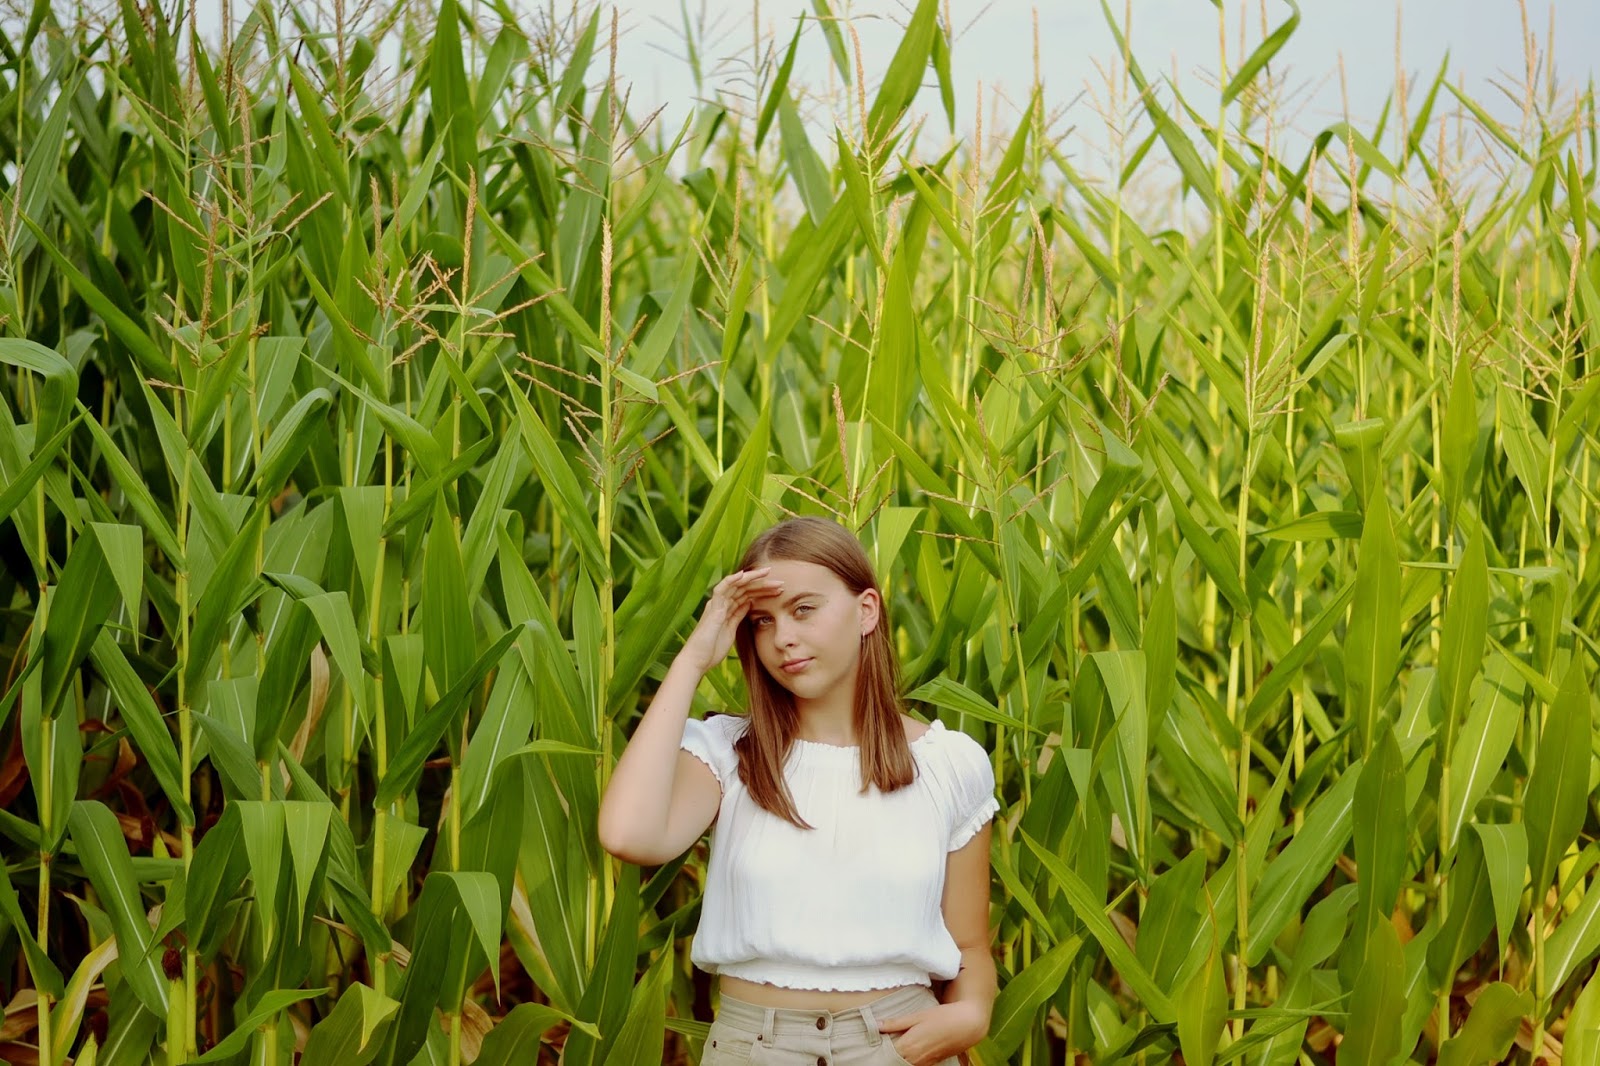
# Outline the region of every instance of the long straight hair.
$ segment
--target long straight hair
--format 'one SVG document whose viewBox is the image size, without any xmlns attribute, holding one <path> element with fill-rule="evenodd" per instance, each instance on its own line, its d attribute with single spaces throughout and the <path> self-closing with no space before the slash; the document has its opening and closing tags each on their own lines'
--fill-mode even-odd
<svg viewBox="0 0 1600 1066">
<path fill-rule="evenodd" d="M 797 517 L 785 521 L 760 534 L 748 547 L 738 567 L 744 570 L 778 560 L 805 562 L 825 567 L 837 576 L 853 595 L 873 590 L 880 601 L 879 623 L 862 640 L 853 704 L 853 720 L 860 747 L 861 791 L 873 786 L 887 794 L 911 784 L 917 772 L 900 717 L 899 674 L 881 591 L 868 557 L 855 536 L 838 524 L 819 517 Z M 735 643 L 749 694 L 749 724 L 735 744 L 740 777 L 756 804 L 802 829 L 813 828 L 800 817 L 783 775 L 783 766 L 798 731 L 798 713 L 792 693 L 777 683 L 761 663 L 756 648 L 754 626 L 747 618 L 736 631 Z"/>
</svg>

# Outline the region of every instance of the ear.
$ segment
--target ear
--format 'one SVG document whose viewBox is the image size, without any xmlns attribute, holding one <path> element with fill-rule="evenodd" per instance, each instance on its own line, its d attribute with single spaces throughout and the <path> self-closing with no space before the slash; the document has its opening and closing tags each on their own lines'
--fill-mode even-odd
<svg viewBox="0 0 1600 1066">
<path fill-rule="evenodd" d="M 868 589 L 858 595 L 859 616 L 861 625 L 860 632 L 863 639 L 874 631 L 877 627 L 881 618 L 881 600 L 879 594 L 876 590 Z"/>
</svg>

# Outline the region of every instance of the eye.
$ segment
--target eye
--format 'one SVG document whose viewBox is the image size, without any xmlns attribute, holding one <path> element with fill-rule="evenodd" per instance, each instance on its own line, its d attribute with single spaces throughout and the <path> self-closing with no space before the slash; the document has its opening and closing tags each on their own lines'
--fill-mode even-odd
<svg viewBox="0 0 1600 1066">
<path fill-rule="evenodd" d="M 795 609 L 796 616 L 803 616 L 814 609 L 812 605 L 808 604 L 802 604 Z"/>
<path fill-rule="evenodd" d="M 755 628 L 760 628 L 770 624 L 771 620 L 770 616 L 762 615 L 752 617 L 751 623 Z"/>
</svg>

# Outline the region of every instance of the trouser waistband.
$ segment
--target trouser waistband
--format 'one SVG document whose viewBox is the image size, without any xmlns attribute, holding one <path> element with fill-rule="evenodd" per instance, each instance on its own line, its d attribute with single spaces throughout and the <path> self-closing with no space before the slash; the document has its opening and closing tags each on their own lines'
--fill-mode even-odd
<svg viewBox="0 0 1600 1066">
<path fill-rule="evenodd" d="M 860 1006 L 838 1011 L 811 1009 L 765 1007 L 725 996 L 721 998 L 716 1020 L 726 1025 L 760 1036 L 768 1043 L 792 1036 L 830 1034 L 836 1037 L 864 1037 L 870 1046 L 876 1046 L 881 1038 L 878 1020 L 904 1013 L 917 1007 L 931 992 L 926 986 L 915 985 L 899 989 Z"/>
</svg>

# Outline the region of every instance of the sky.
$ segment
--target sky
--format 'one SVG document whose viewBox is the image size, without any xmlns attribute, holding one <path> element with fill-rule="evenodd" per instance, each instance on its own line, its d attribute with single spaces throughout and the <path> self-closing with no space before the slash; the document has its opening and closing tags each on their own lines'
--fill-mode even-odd
<svg viewBox="0 0 1600 1066">
<path fill-rule="evenodd" d="M 1357 128 L 1370 131 L 1402 69 L 1416 102 L 1448 53 L 1452 80 L 1503 122 L 1519 123 L 1527 64 L 1522 8 L 1510 0 L 1301 0 L 1299 27 L 1270 68 L 1283 77 L 1288 110 L 1279 120 L 1286 150 L 1343 118 L 1345 96 Z M 1097 0 L 950 0 L 948 9 L 958 32 L 951 54 L 960 136 L 972 136 L 980 82 L 988 125 L 1014 118 L 1026 103 L 1034 75 L 1034 18 L 1038 20 L 1039 62 L 1047 111 L 1061 115 L 1058 128 L 1075 127 L 1085 134 L 1076 149 L 1091 156 L 1103 134 L 1108 72 L 1119 64 L 1119 50 Z M 755 24 L 781 49 L 787 45 L 799 14 L 813 11 L 813 0 L 766 0 L 756 5 L 678 0 L 628 0 L 620 6 L 619 76 L 633 85 L 633 104 L 666 105 L 663 121 L 674 129 L 688 111 L 696 91 L 683 44 L 684 13 L 706 25 L 703 88 L 746 93 Z M 1128 2 L 1133 55 L 1150 78 L 1171 77 L 1202 112 L 1214 113 L 1220 48 L 1217 6 L 1195 0 L 1108 0 L 1121 23 Z M 1525 13 L 1539 56 L 1538 83 L 1547 88 L 1551 61 L 1565 101 L 1600 74 L 1600 0 L 1528 0 Z M 869 89 L 887 66 L 912 5 L 911 0 L 833 0 L 834 13 L 848 16 L 860 37 Z M 1268 33 L 1294 14 L 1285 0 L 1226 0 L 1228 65 L 1233 69 Z M 813 24 L 802 37 L 793 82 L 825 90 L 831 68 L 825 43 Z M 946 129 L 937 94 L 928 87 L 915 104 L 941 132 Z"/>
<path fill-rule="evenodd" d="M 1269 68 L 1280 81 L 1285 108 L 1274 120 L 1275 154 L 1297 160 L 1316 133 L 1341 120 L 1346 106 L 1357 129 L 1370 132 L 1401 71 L 1410 89 L 1412 114 L 1447 54 L 1451 82 L 1513 130 L 1520 124 L 1528 53 L 1523 19 L 1534 40 L 1541 94 L 1547 89 L 1552 65 L 1564 106 L 1600 72 L 1600 0 L 1384 0 L 1299 0 L 1300 26 Z M 813 14 L 821 3 L 859 37 L 870 97 L 893 54 L 914 0 L 619 0 L 618 80 L 631 91 L 628 111 L 636 116 L 662 107 L 661 125 L 669 139 L 692 113 L 696 100 L 719 94 L 750 97 L 754 45 L 782 55 L 802 14 L 807 15 L 790 87 L 806 91 L 801 110 L 824 151 L 834 122 L 850 107 Z M 971 142 L 981 96 L 986 130 L 1013 128 L 1035 79 L 1034 21 L 1038 26 L 1038 64 L 1051 131 L 1085 173 L 1106 173 L 1112 156 L 1107 146 L 1108 75 L 1120 66 L 1119 49 L 1097 0 L 941 0 L 957 30 L 951 56 L 957 113 L 955 135 Z M 1201 114 L 1215 114 L 1220 69 L 1218 5 L 1200 0 L 1105 0 L 1130 31 L 1133 55 L 1151 80 L 1171 78 Z M 1226 15 L 1227 64 L 1232 69 L 1297 9 L 1285 0 L 1220 0 Z M 942 150 L 951 138 L 930 71 L 913 111 L 927 116 L 921 147 Z M 529 28 L 571 9 L 576 0 L 508 0 L 514 8 L 529 12 Z M 219 28 L 221 0 L 196 0 L 199 23 L 208 36 Z M 693 26 L 702 78 L 696 87 L 684 26 Z M 488 13 L 489 0 L 458 0 L 464 10 Z M 605 77 L 605 52 L 602 46 L 591 80 Z M 1444 93 L 1438 111 L 1456 109 L 1454 97 Z M 236 20 L 251 5 L 234 0 Z"/>
</svg>

